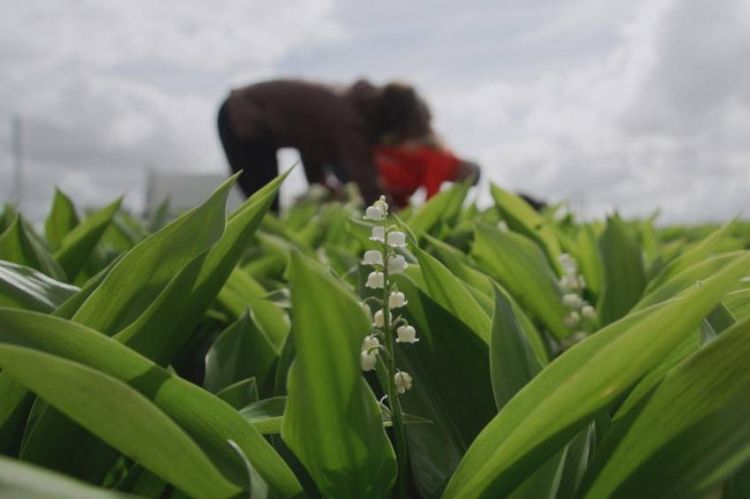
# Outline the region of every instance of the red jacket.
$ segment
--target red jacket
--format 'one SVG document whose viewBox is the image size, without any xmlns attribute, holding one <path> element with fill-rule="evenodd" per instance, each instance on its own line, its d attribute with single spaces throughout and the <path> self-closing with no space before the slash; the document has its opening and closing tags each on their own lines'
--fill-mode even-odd
<svg viewBox="0 0 750 499">
<path fill-rule="evenodd" d="M 408 203 L 408 199 L 419 187 L 425 187 L 428 199 L 438 192 L 442 183 L 446 181 L 455 181 L 460 160 L 449 151 L 426 147 L 410 148 L 388 147 L 379 146 L 374 149 L 375 161 L 383 190 L 391 195 L 396 204 L 404 206 Z"/>
</svg>

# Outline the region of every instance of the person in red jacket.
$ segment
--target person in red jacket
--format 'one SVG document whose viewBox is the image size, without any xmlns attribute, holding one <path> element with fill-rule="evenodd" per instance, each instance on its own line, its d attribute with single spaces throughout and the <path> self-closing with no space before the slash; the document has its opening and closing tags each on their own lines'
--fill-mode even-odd
<svg viewBox="0 0 750 499">
<path fill-rule="evenodd" d="M 478 165 L 458 158 L 450 151 L 434 144 L 409 144 L 397 146 L 378 146 L 374 147 L 375 162 L 378 170 L 380 187 L 392 200 L 396 206 L 401 207 L 408 205 L 410 197 L 420 188 L 425 188 L 427 200 L 435 195 L 440 189 L 443 182 L 455 182 L 474 176 L 474 184 L 479 180 L 480 170 Z"/>
</svg>

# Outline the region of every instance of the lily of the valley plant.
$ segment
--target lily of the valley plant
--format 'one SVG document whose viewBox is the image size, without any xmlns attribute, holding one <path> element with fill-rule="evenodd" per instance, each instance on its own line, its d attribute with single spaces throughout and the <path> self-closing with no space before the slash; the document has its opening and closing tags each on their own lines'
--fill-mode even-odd
<svg viewBox="0 0 750 499">
<path fill-rule="evenodd" d="M 368 302 L 373 302 L 378 306 L 372 317 L 372 329 L 363 340 L 360 355 L 361 368 L 365 371 L 375 370 L 381 361 L 387 373 L 387 386 L 383 387 L 386 393 L 384 400 L 390 413 L 394 433 L 399 473 L 399 494 L 405 496 L 405 479 L 408 467 L 407 447 L 399 396 L 405 394 L 412 386 L 413 381 L 410 374 L 397 368 L 395 343 L 407 343 L 412 344 L 418 342 L 416 330 L 396 311 L 408 304 L 405 295 L 398 290 L 392 276 L 404 271 L 407 266 L 405 257 L 397 253 L 398 249 L 406 247 L 406 235 L 388 222 L 388 205 L 383 196 L 366 210 L 364 219 L 373 222 L 370 240 L 374 242 L 376 248 L 365 251 L 362 264 L 373 269 L 368 276 L 365 287 L 380 291 L 377 296 L 369 297 L 362 306 L 370 313 Z"/>
</svg>

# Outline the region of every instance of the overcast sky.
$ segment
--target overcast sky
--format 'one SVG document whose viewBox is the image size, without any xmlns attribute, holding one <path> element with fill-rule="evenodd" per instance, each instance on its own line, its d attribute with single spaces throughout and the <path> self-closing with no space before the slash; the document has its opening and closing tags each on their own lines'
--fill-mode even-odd
<svg viewBox="0 0 750 499">
<path fill-rule="evenodd" d="M 131 208 L 143 203 L 147 167 L 175 171 L 225 173 L 226 166 L 215 132 L 215 109 L 231 87 L 269 77 L 298 76 L 345 83 L 365 75 L 378 83 L 396 78 L 414 83 L 431 104 L 438 131 L 458 154 L 479 161 L 488 180 L 550 200 L 571 199 L 572 207 L 598 216 L 615 208 L 627 215 L 646 215 L 661 207 L 661 221 L 719 220 L 750 211 L 750 0 L 536 0 L 339 2 L 331 0 L 248 1 L 162 0 L 26 0 L 18 2 L 5 1 L 0 19 L 0 200 L 9 197 L 11 188 L 10 119 L 16 113 L 23 117 L 25 156 L 24 210 L 38 216 L 45 211 L 55 183 L 83 204 L 100 204 L 124 192 Z M 301 171 L 285 187 L 285 198 L 304 188 Z"/>
</svg>

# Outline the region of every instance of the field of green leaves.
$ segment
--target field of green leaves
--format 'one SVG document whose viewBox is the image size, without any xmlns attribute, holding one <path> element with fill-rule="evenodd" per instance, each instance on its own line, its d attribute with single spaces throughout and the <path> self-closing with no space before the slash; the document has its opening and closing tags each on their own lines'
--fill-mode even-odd
<svg viewBox="0 0 750 499">
<path fill-rule="evenodd" d="M 35 228 L 10 206 L 0 216 L 0 497 L 26 498 L 151 497 L 157 498 L 302 497 L 365 498 L 405 497 L 446 498 L 750 498 L 750 230 L 738 221 L 698 233 L 688 228 L 660 229 L 650 221 L 626 221 L 614 214 L 604 221 L 580 223 L 551 209 L 538 214 L 514 194 L 492 185 L 493 206 L 478 209 L 468 186 L 458 183 L 420 206 L 394 214 L 382 200 L 369 207 L 307 199 L 277 217 L 267 212 L 285 176 L 280 176 L 227 217 L 226 198 L 235 179 L 228 180 L 200 205 L 168 223 L 163 210 L 144 221 L 128 215 L 115 203 L 81 218 L 70 199 L 58 191 L 44 226 Z"/>
</svg>

